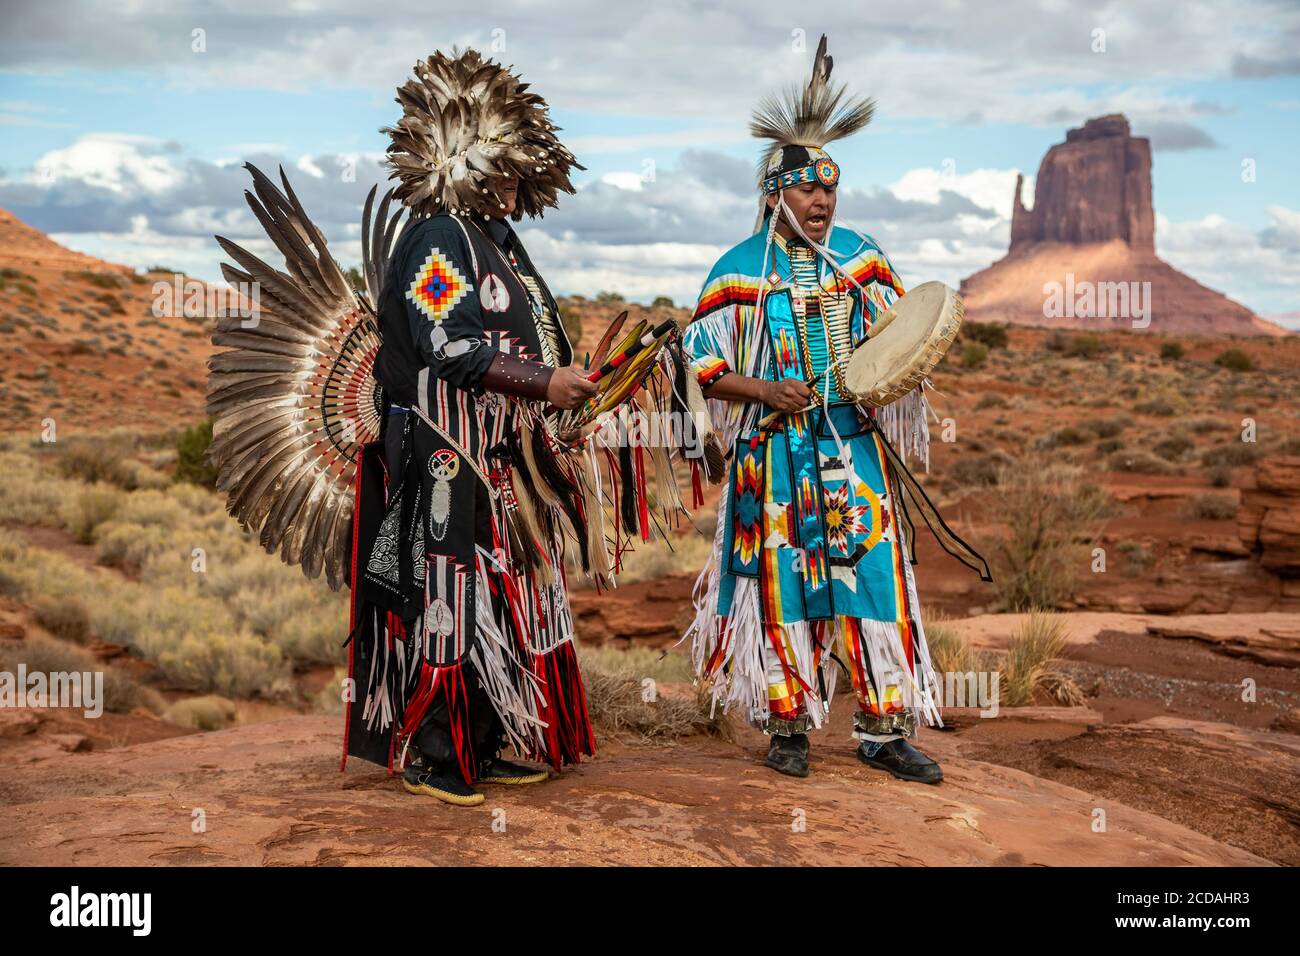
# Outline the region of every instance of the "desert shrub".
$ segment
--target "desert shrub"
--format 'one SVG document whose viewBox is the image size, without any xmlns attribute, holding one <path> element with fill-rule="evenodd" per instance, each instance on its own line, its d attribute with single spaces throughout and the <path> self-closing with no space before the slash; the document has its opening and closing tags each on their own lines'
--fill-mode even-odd
<svg viewBox="0 0 1300 956">
<path fill-rule="evenodd" d="M 971 341 L 980 343 L 991 349 L 1007 347 L 1008 335 L 1007 328 L 1003 325 L 995 323 L 986 323 L 967 321 L 962 326 L 961 333 L 962 337 Z"/>
<path fill-rule="evenodd" d="M 65 274 L 81 280 L 97 287 L 111 290 L 121 288 L 121 283 L 118 276 L 110 274 L 98 273 L 88 270 L 83 270 Z"/>
<path fill-rule="evenodd" d="M 1238 441 L 1225 443 L 1208 449 L 1201 454 L 1201 462 L 1207 466 L 1225 465 L 1230 466 L 1240 466 L 1253 463 L 1258 457 L 1259 452 L 1256 444 Z"/>
<path fill-rule="evenodd" d="M 188 727 L 204 731 L 214 731 L 223 729 L 236 719 L 236 708 L 233 702 L 216 694 L 178 700 L 172 703 L 162 714 L 163 721 L 176 726 Z"/>
<path fill-rule="evenodd" d="M 1154 562 L 1154 556 L 1151 551 L 1137 541 L 1123 541 L 1116 547 L 1121 556 L 1121 571 L 1130 576 L 1136 576 L 1146 571 Z"/>
<path fill-rule="evenodd" d="M 656 296 L 651 304 L 651 308 L 668 308 L 670 309 L 675 307 L 673 299 L 667 296 Z"/>
<path fill-rule="evenodd" d="M 98 564 L 121 569 L 140 568 L 150 556 L 162 551 L 171 540 L 167 529 L 156 525 L 146 526 L 131 522 L 108 521 L 98 526 L 94 535 Z"/>
<path fill-rule="evenodd" d="M 1057 615 L 1032 611 L 1011 640 L 1002 662 L 1000 688 L 1001 703 L 1005 706 L 1027 706 L 1033 704 L 1037 693 L 1042 693 L 1055 703 L 1072 706 L 1083 703 L 1084 697 L 1076 684 L 1056 667 L 1065 652 L 1067 635 L 1065 618 Z"/>
<path fill-rule="evenodd" d="M 157 653 L 158 672 L 162 678 L 179 688 L 213 692 L 232 697 L 273 696 L 284 691 L 288 676 L 288 668 L 280 650 L 247 633 L 211 633 L 201 636 L 190 634 Z"/>
<path fill-rule="evenodd" d="M 116 668 L 102 665 L 84 648 L 58 640 L 33 635 L 16 646 L 0 649 L 0 667 L 12 671 L 21 663 L 30 671 L 39 671 L 47 674 L 55 672 L 103 673 L 103 706 L 106 711 L 117 713 L 128 713 L 142 706 L 156 713 L 162 709 L 162 698 L 157 692 L 139 683 Z"/>
<path fill-rule="evenodd" d="M 1050 352 L 1064 352 L 1068 346 L 1069 342 L 1069 337 L 1063 330 L 1052 330 L 1044 337 L 1044 348 Z"/>
<path fill-rule="evenodd" d="M 64 525 L 80 543 L 87 544 L 92 542 L 97 528 L 116 514 L 123 501 L 123 493 L 115 487 L 96 484 L 82 489 L 66 500 L 62 507 L 62 519 Z"/>
<path fill-rule="evenodd" d="M 1203 434 L 1229 432 L 1237 432 L 1237 425 L 1207 416 L 1203 416 L 1186 422 L 1187 427 L 1194 432 Z"/>
<path fill-rule="evenodd" d="M 605 290 L 597 293 L 596 297 L 596 301 L 600 303 L 624 303 L 624 295 L 614 291 Z"/>
<path fill-rule="evenodd" d="M 58 459 L 58 467 L 63 476 L 89 483 L 99 482 L 114 485 L 125 490 L 133 490 L 137 485 L 135 472 L 124 456 L 128 450 L 121 439 L 80 437 L 61 442 L 61 452 Z"/>
<path fill-rule="evenodd" d="M 1196 496 L 1188 500 L 1185 507 L 1186 516 L 1196 519 L 1225 520 L 1235 517 L 1239 508 L 1239 503 L 1237 499 L 1228 495 L 1205 494 Z"/>
<path fill-rule="evenodd" d="M 36 602 L 33 608 L 33 619 L 42 627 L 56 637 L 79 644 L 88 643 L 91 637 L 91 627 L 88 613 L 80 601 L 72 600 L 54 601 L 42 598 Z"/>
<path fill-rule="evenodd" d="M 950 477 L 958 486 L 965 487 L 993 486 L 997 484 L 1000 471 L 1012 458 L 1003 452 L 995 452 L 991 454 L 973 457 L 961 457 L 950 467 Z"/>
<path fill-rule="evenodd" d="M 975 406 L 975 410 L 982 410 L 990 408 L 1004 408 L 1008 406 L 1008 403 L 1004 396 L 996 392 L 985 392 L 980 398 Z"/>
<path fill-rule="evenodd" d="M 1106 494 L 1094 485 L 1083 482 L 1080 469 L 1058 461 L 1049 463 L 1041 458 L 1026 458 L 1000 469 L 997 490 L 992 503 L 992 517 L 1005 527 L 1005 533 L 997 542 L 994 553 L 994 586 L 1003 606 L 1013 610 L 1057 606 L 1072 594 L 1079 575 L 1088 565 L 1087 552 L 1099 534 L 1101 520 L 1112 507 Z"/>
<path fill-rule="evenodd" d="M 1178 461 L 1194 448 L 1194 442 L 1185 435 L 1175 434 L 1167 437 L 1156 443 L 1152 450 L 1161 457 L 1169 461 Z"/>
<path fill-rule="evenodd" d="M 337 615 L 310 613 L 296 614 L 283 621 L 270 636 L 287 657 L 295 662 L 326 663 L 338 663 L 346 656 L 342 644 L 347 635 L 348 625 L 344 607 L 340 607 Z"/>
<path fill-rule="evenodd" d="M 1155 475 L 1172 475 L 1178 473 L 1178 469 L 1168 461 L 1142 449 L 1126 449 L 1113 453 L 1106 464 L 1110 471 Z"/>
<path fill-rule="evenodd" d="M 0 597 L 7 597 L 22 600 L 26 594 L 25 588 L 19 579 L 14 576 L 7 571 L 0 569 Z"/>
<path fill-rule="evenodd" d="M 1167 361 L 1174 361 L 1181 360 L 1184 356 L 1185 352 L 1183 346 L 1177 342 L 1166 342 L 1161 345 L 1159 353 L 1161 359 Z"/>
<path fill-rule="evenodd" d="M 1135 411 L 1139 413 L 1159 417 L 1171 417 L 1178 414 L 1180 410 L 1179 405 L 1167 396 L 1158 396 L 1135 405 Z"/>
<path fill-rule="evenodd" d="M 38 527 L 63 527 L 63 502 L 81 485 L 48 474 L 40 466 L 37 456 L 30 453 L 5 450 L 0 453 L 0 472 L 5 476 L 0 486 L 0 521 Z"/>
<path fill-rule="evenodd" d="M 1108 438 L 1099 441 L 1095 447 L 1098 454 L 1103 455 L 1110 455 L 1124 448 L 1126 444 L 1124 440 L 1119 438 Z"/>
<path fill-rule="evenodd" d="M 1091 436 L 1082 430 L 1074 426 L 1066 426 L 1043 437 L 1037 444 L 1039 448 L 1048 449 L 1065 446 L 1076 446 L 1084 444 L 1091 440 Z"/>
<path fill-rule="evenodd" d="M 128 713 L 143 708 L 155 714 L 162 713 L 166 702 L 156 690 L 140 683 L 116 668 L 109 667 L 104 669 L 104 709 L 116 713 Z"/>
<path fill-rule="evenodd" d="M 972 341 L 964 344 L 961 351 L 961 360 L 964 367 L 974 369 L 981 367 L 986 363 L 989 351 L 987 346 L 979 342 Z"/>
<path fill-rule="evenodd" d="M 1213 360 L 1215 365 L 1231 371 L 1242 372 L 1253 370 L 1253 364 L 1248 354 L 1238 348 L 1232 348 L 1221 353 Z"/>
<path fill-rule="evenodd" d="M 343 696 L 343 682 L 347 677 L 347 668 L 336 668 L 333 676 L 313 697 L 311 702 L 313 711 L 319 713 L 335 715 L 342 714 L 346 708 L 346 703 Z"/>
<path fill-rule="evenodd" d="M 218 474 L 217 469 L 208 459 L 208 452 L 213 436 L 213 424 L 209 419 L 181 432 L 176 442 L 177 461 L 175 475 L 177 481 L 188 482 L 206 487 L 215 488 Z"/>
<path fill-rule="evenodd" d="M 1092 418 L 1080 422 L 1079 427 L 1088 431 L 1100 439 L 1112 438 L 1122 433 L 1128 427 L 1128 422 L 1121 418 L 1110 418 L 1106 419 Z"/>
<path fill-rule="evenodd" d="M 1082 333 L 1071 336 L 1064 349 L 1064 353 L 1069 357 L 1092 358 L 1100 354 L 1103 348 L 1102 340 L 1096 335 L 1089 333 Z"/>
<path fill-rule="evenodd" d="M 82 672 L 95 670 L 97 663 L 93 655 L 84 648 L 63 641 L 37 635 L 29 637 L 20 643 L 0 649 L 5 669 L 12 670 L 19 664 L 25 664 L 29 671 L 46 673 L 63 672 Z"/>
<path fill-rule="evenodd" d="M 1233 470 L 1231 466 L 1224 464 L 1220 464 L 1212 467 L 1209 472 L 1208 477 L 1210 483 L 1213 487 L 1220 488 L 1225 488 L 1230 486 L 1232 482 Z"/>
</svg>

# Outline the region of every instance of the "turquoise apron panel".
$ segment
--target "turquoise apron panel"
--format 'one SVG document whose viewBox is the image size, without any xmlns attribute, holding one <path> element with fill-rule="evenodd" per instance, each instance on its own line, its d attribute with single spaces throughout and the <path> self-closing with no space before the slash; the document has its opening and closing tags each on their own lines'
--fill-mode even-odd
<svg viewBox="0 0 1300 956">
<path fill-rule="evenodd" d="M 781 588 L 781 618 L 812 620 L 827 619 L 833 616 L 829 570 L 822 523 L 822 507 L 817 442 L 812 429 L 813 414 L 805 413 L 785 416 L 785 430 L 771 437 L 768 505 L 775 511 L 770 517 L 777 525 L 787 518 L 779 510 L 788 508 L 791 513 L 798 546 L 804 551 L 799 561 L 777 561 Z M 789 291 L 771 293 L 764 299 L 763 310 L 775 362 L 776 378 L 808 379 L 798 346 L 798 331 Z"/>
<path fill-rule="evenodd" d="M 896 557 L 898 537 L 880 449 L 856 404 L 832 402 L 828 417 L 841 441 L 837 444 L 823 408 L 784 417 L 784 428 L 756 440 L 753 433 L 738 437 L 730 478 L 729 519 L 725 533 L 717 613 L 730 616 L 737 576 L 759 577 L 762 620 L 771 623 L 790 623 L 844 616 L 888 622 L 900 620 L 898 594 L 904 585 Z M 779 290 L 765 296 L 763 309 L 776 378 L 807 379 L 789 290 Z M 863 311 L 855 304 L 852 324 L 855 340 L 865 326 Z"/>
<path fill-rule="evenodd" d="M 881 621 L 899 621 L 897 589 L 902 586 L 897 560 L 898 537 L 880 451 L 870 430 L 866 428 L 855 405 L 831 405 L 829 417 L 843 445 L 844 457 L 819 409 L 817 436 L 824 519 L 836 614 Z"/>
</svg>

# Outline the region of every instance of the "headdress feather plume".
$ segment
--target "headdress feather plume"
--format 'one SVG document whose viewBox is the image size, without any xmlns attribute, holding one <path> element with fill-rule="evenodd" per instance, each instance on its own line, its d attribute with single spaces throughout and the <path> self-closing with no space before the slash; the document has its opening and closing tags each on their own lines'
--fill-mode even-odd
<svg viewBox="0 0 1300 956">
<path fill-rule="evenodd" d="M 394 194 L 417 215 L 432 215 L 442 211 L 491 213 L 502 204 L 493 187 L 494 177 L 519 176 L 519 186 L 513 218 L 541 215 L 545 208 L 555 206 L 558 192 L 574 193 L 568 172 L 583 168 L 557 140 L 546 102 L 513 72 L 471 49 L 451 56 L 438 52 L 414 66 L 414 77 L 398 88 L 396 100 L 404 114 L 395 125 L 382 130 L 392 138 L 387 151 L 391 177 L 400 180 Z"/>
<path fill-rule="evenodd" d="M 873 116 L 875 102 L 867 96 L 850 97 L 844 84 L 831 85 L 833 59 L 827 52 L 827 37 L 822 35 L 817 48 L 809 81 L 805 87 L 792 86 L 785 94 L 766 97 L 754 112 L 750 126 L 752 136 L 770 141 L 763 151 L 759 165 L 760 179 L 764 176 L 773 157 L 789 144 L 819 149 L 832 141 L 849 136 L 866 126 Z"/>
</svg>

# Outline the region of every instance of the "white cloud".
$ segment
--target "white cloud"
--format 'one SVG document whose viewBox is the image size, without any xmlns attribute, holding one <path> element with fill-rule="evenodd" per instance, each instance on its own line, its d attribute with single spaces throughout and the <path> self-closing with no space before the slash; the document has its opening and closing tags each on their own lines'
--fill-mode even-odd
<svg viewBox="0 0 1300 956">
<path fill-rule="evenodd" d="M 639 301 L 666 294 L 681 304 L 691 304 L 716 257 L 749 234 L 757 202 L 749 163 L 716 153 L 687 152 L 675 166 L 657 169 L 652 180 L 632 171 L 618 171 L 585 184 L 540 223 L 526 221 L 519 227 L 531 252 L 556 292 L 590 295 L 612 289 Z M 160 263 L 208 279 L 218 279 L 221 253 L 211 235 L 227 235 L 264 257 L 273 252 L 241 198 L 250 181 L 242 169 L 183 158 L 150 138 L 98 134 L 42 156 L 36 168 L 54 170 L 54 178 L 40 189 L 26 182 L 0 181 L 0 205 L 30 220 L 35 209 L 59 242 L 109 260 L 140 267 Z M 869 233 L 881 244 L 909 285 L 935 278 L 953 285 L 1006 254 L 1015 170 L 984 169 L 948 176 L 933 167 L 909 170 L 887 187 L 871 191 L 845 190 L 839 198 L 840 221 Z M 1257 309 L 1288 313 L 1300 299 L 1300 211 L 1274 204 L 1267 227 L 1255 230 L 1216 213 L 1178 224 L 1157 216 L 1157 248 L 1175 267 Z M 371 184 L 385 179 L 375 157 L 364 157 L 354 182 L 333 174 L 343 156 L 321 155 L 300 159 L 292 184 L 313 219 L 331 239 L 331 250 L 346 265 L 358 262 L 360 205 Z M 257 158 L 270 175 L 277 157 Z"/>
<path fill-rule="evenodd" d="M 176 188 L 185 181 L 185 173 L 174 165 L 171 156 L 161 151 L 166 147 L 163 141 L 153 137 L 116 133 L 92 133 L 83 135 L 71 146 L 46 152 L 34 165 L 30 182 L 45 188 L 66 179 L 121 194 L 136 191 L 159 193 Z"/>
<path fill-rule="evenodd" d="M 970 199 L 976 205 L 992 211 L 999 216 L 1010 220 L 1017 170 L 979 169 L 966 173 L 930 168 L 917 168 L 909 171 L 888 187 L 893 194 L 904 200 L 938 203 L 942 191 L 952 192 Z M 1033 176 L 1027 177 L 1022 195 L 1033 198 Z"/>
<path fill-rule="evenodd" d="M 1259 231 L 1212 213 L 1193 221 L 1173 222 L 1161 214 L 1156 215 L 1156 252 L 1172 265 L 1205 285 L 1249 306 L 1253 303 L 1277 303 L 1265 311 L 1277 312 L 1290 311 L 1300 300 L 1300 211 L 1274 205 L 1269 208 L 1270 225 Z"/>
<path fill-rule="evenodd" d="M 323 170 L 313 161 L 311 157 L 305 155 L 300 157 L 294 167 L 318 179 L 324 178 L 325 174 Z"/>
<path fill-rule="evenodd" d="M 646 180 L 640 173 L 628 171 L 611 171 L 601 176 L 599 181 L 619 189 L 638 192 L 642 190 Z"/>
</svg>

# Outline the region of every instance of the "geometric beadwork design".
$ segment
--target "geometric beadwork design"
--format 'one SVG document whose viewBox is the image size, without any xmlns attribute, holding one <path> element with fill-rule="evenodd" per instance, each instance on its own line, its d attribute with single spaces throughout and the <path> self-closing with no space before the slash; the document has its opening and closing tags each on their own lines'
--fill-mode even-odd
<svg viewBox="0 0 1300 956">
<path fill-rule="evenodd" d="M 440 323 L 457 303 L 468 294 L 469 286 L 465 278 L 446 257 L 435 247 L 431 251 L 406 293 L 407 298 L 412 302 L 433 322 Z"/>
</svg>

